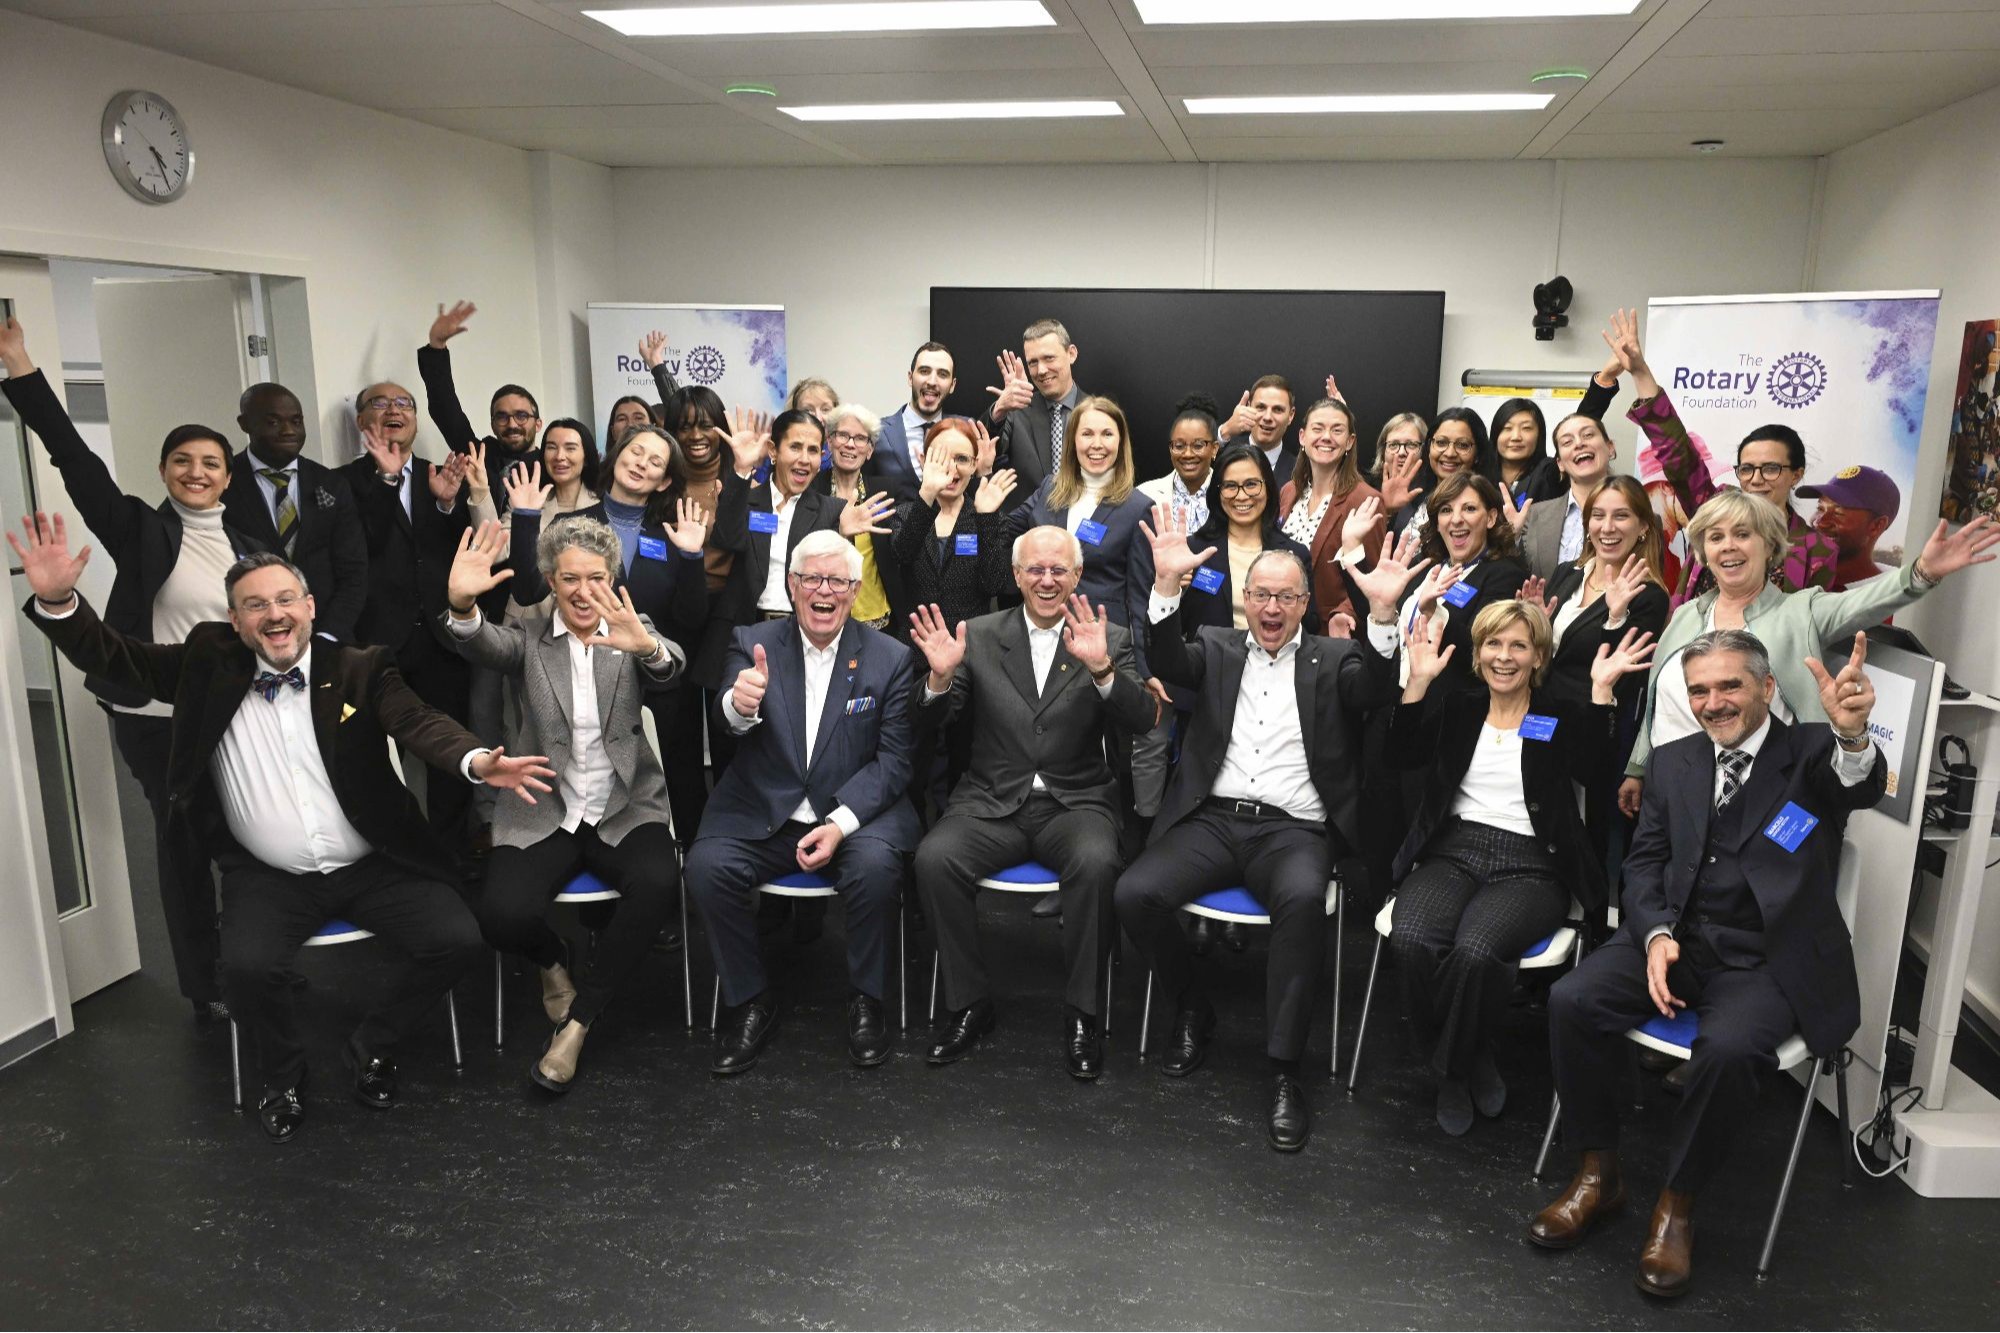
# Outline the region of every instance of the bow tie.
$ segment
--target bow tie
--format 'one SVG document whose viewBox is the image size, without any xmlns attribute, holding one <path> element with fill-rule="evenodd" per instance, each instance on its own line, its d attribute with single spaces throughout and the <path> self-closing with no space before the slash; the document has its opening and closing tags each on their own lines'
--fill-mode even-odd
<svg viewBox="0 0 2000 1333">
<path fill-rule="evenodd" d="M 299 667 L 295 666 L 282 673 L 260 672 L 253 681 L 252 689 L 261 693 L 267 702 L 274 702 L 281 688 L 287 684 L 296 690 L 304 690 L 305 680 Z"/>
</svg>

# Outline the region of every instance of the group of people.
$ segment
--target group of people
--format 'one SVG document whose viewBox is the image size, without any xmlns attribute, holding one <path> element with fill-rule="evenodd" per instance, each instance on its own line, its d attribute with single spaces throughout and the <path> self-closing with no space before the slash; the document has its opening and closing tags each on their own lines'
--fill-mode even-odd
<svg viewBox="0 0 2000 1333">
<path fill-rule="evenodd" d="M 1161 1072 L 1182 1078 L 1201 1066 L 1216 1022 L 1182 907 L 1241 885 L 1271 918 L 1265 1006 L 1269 1143 L 1296 1152 L 1311 1133 L 1301 1063 L 1324 969 L 1334 879 L 1394 898 L 1390 943 L 1443 1132 L 1462 1136 L 1508 1100 L 1494 1041 L 1523 950 L 1569 920 L 1596 946 L 1550 995 L 1553 1062 L 1577 1177 L 1529 1228 L 1537 1244 L 1570 1246 L 1624 1196 L 1616 1159 L 1620 1034 L 1648 1015 L 1692 1007 L 1702 1016 L 1640 1285 L 1663 1296 L 1687 1287 L 1691 1207 L 1785 1036 L 1834 1052 L 1859 1024 L 1852 956 L 1832 892 L 1845 817 L 1883 792 L 1860 633 L 2000 544 L 1990 518 L 1935 532 L 1903 570 L 1831 592 L 1826 553 L 1788 506 L 1804 458 L 1777 426 L 1741 444 L 1735 489 L 1696 481 L 1684 573 L 1668 588 L 1661 523 L 1605 427 L 1621 379 L 1636 392 L 1629 415 L 1671 472 L 1687 436 L 1622 313 L 1588 395 L 1550 431 L 1534 403 L 1388 418 L 1366 471 L 1356 416 L 1333 382 L 1302 413 L 1282 376 L 1260 378 L 1227 415 L 1199 394 L 1176 406 L 1166 476 L 1141 481 L 1124 410 L 1076 385 L 1077 346 L 1055 319 L 1028 326 L 978 419 L 944 415 L 958 369 L 950 348 L 928 341 L 910 358 L 908 402 L 880 417 L 811 379 L 769 420 L 667 375 L 658 334 L 640 345 L 661 397 L 612 404 L 603 444 L 580 418 L 547 420 L 525 387 L 496 387 L 484 435 L 459 406 L 448 349 L 475 311 L 442 307 L 416 360 L 444 460 L 414 457 L 419 399 L 399 383 L 370 384 L 354 400 L 363 455 L 336 469 L 302 458 L 307 426 L 296 395 L 268 383 L 243 394 L 240 449 L 207 426 L 178 427 L 161 446 L 162 504 L 129 495 L 76 433 L 11 319 L 0 330 L 4 388 L 117 571 L 101 614 L 74 591 L 85 562 L 58 513 L 32 515 L 12 543 L 34 592 L 26 614 L 86 674 L 155 813 L 162 890 L 181 988 L 201 1018 L 235 1017 L 255 1051 L 263 1131 L 288 1142 L 306 1118 L 291 969 L 297 947 L 333 917 L 382 935 L 408 962 L 345 1045 L 357 1100 L 381 1108 L 397 1099 L 396 1044 L 487 946 L 534 963 L 550 1032 L 528 1075 L 553 1095 L 576 1084 L 588 1032 L 674 922 L 683 888 L 708 941 L 722 1000 L 712 1071 L 741 1075 L 770 1045 L 783 990 L 763 957 L 759 886 L 788 873 L 822 875 L 845 915 L 848 1056 L 864 1068 L 887 1059 L 898 912 L 919 910 L 936 940 L 944 1003 L 924 1059 L 945 1066 L 973 1052 L 998 1021 L 975 905 L 982 881 L 1028 860 L 1052 870 L 1064 966 L 1061 1061 L 1076 1080 L 1101 1074 L 1110 956 L 1129 937 L 1172 1011 Z M 551 900 L 584 870 L 619 894 L 585 959 L 547 921 Z M 392 743 L 422 772 L 422 805 L 389 764 Z"/>
</svg>

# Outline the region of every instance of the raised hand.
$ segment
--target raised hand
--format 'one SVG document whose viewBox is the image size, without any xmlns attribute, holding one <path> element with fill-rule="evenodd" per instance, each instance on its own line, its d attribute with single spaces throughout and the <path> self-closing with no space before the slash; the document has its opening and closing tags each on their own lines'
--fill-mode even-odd
<svg viewBox="0 0 2000 1333">
<path fill-rule="evenodd" d="M 736 407 L 733 415 L 734 429 L 725 433 L 737 472 L 741 476 L 750 476 L 770 452 L 771 438 L 769 433 L 771 416 L 751 409 Z"/>
<path fill-rule="evenodd" d="M 638 348 L 643 363 L 649 370 L 658 366 L 664 359 L 665 350 L 668 343 L 668 337 L 663 331 L 653 330 L 640 338 Z"/>
<path fill-rule="evenodd" d="M 553 485 L 543 485 L 541 479 L 541 465 L 538 459 L 511 465 L 505 473 L 509 511 L 541 511 L 554 491 Z"/>
<path fill-rule="evenodd" d="M 395 445 L 375 426 L 363 424 L 359 426 L 364 450 L 376 467 L 379 475 L 385 478 L 399 474 L 403 466 L 403 457 Z"/>
<path fill-rule="evenodd" d="M 1465 574 L 1465 570 L 1457 566 L 1438 565 L 1430 570 L 1419 589 L 1418 596 L 1418 609 L 1421 615 L 1428 618 L 1435 612 L 1438 601 L 1447 590 L 1459 582 Z"/>
<path fill-rule="evenodd" d="M 992 421 L 999 422 L 1010 412 L 1026 408 L 1033 401 L 1034 389 L 1019 355 L 1011 351 L 1003 351 L 995 358 L 1002 384 L 998 387 L 987 386 L 986 391 L 996 397 L 990 412 Z"/>
<path fill-rule="evenodd" d="M 975 474 L 983 478 L 991 474 L 997 456 L 997 446 L 984 421 L 974 420 Z"/>
<path fill-rule="evenodd" d="M 434 349 L 443 349 L 448 341 L 464 331 L 468 321 L 476 312 L 476 306 L 471 302 L 460 301 L 453 304 L 449 311 L 441 302 L 438 307 L 438 315 L 430 327 L 427 344 Z"/>
<path fill-rule="evenodd" d="M 488 786 L 513 791 L 528 804 L 536 804 L 532 791 L 547 793 L 551 789 L 546 780 L 556 778 L 556 772 L 548 766 L 547 756 L 505 756 L 503 746 L 497 746 L 474 758 L 471 764 L 472 775 Z"/>
<path fill-rule="evenodd" d="M 1830 676 L 1821 661 L 1810 656 L 1803 661 L 1819 687 L 1820 702 L 1836 734 L 1852 740 L 1866 734 L 1868 720 L 1875 702 L 1875 689 L 1864 669 L 1867 638 L 1857 633 L 1849 660 L 1836 676 Z"/>
<path fill-rule="evenodd" d="M 1620 568 L 1605 584 L 1602 593 L 1609 623 L 1623 621 L 1632 602 L 1648 583 L 1650 572 L 1643 558 L 1635 552 L 1628 555 Z"/>
<path fill-rule="evenodd" d="M 1591 702 L 1602 705 L 1615 704 L 1614 686 L 1625 676 L 1648 669 L 1654 647 L 1653 634 L 1629 628 L 1615 648 L 1607 643 L 1600 646 L 1590 669 L 1592 683 Z"/>
<path fill-rule="evenodd" d="M 666 530 L 667 539 L 679 550 L 688 555 L 693 555 L 704 550 L 710 525 L 710 515 L 698 502 L 682 498 L 676 501 L 675 520 Z"/>
<path fill-rule="evenodd" d="M 1102 674 L 1112 666 L 1108 644 L 1108 618 L 1102 605 L 1093 610 L 1088 599 L 1080 594 L 1073 594 L 1063 612 L 1065 623 L 1064 644 L 1071 654 L 1095 676 Z"/>
<path fill-rule="evenodd" d="M 603 622 L 599 630 L 583 640 L 584 647 L 605 646 L 641 659 L 650 658 L 659 650 L 659 640 L 645 624 L 634 606 L 628 587 L 620 586 L 613 590 L 600 583 L 585 584 L 589 600 L 599 612 Z"/>
<path fill-rule="evenodd" d="M 754 718 L 758 715 L 764 695 L 768 687 L 768 666 L 765 651 L 761 644 L 752 644 L 752 665 L 739 673 L 732 687 L 732 704 L 736 713 L 743 718 Z"/>
<path fill-rule="evenodd" d="M 490 475 L 487 470 L 487 450 L 483 441 L 476 440 L 471 442 L 465 456 L 467 460 L 464 478 L 474 501 L 483 501 L 490 495 Z"/>
<path fill-rule="evenodd" d="M 1413 484 L 1422 466 L 1424 449 L 1421 447 L 1403 454 L 1390 456 L 1383 463 L 1380 490 L 1384 509 L 1392 513 L 1397 512 L 1424 492 L 1425 488 Z"/>
<path fill-rule="evenodd" d="M 466 454 L 454 452 L 448 454 L 443 464 L 431 467 L 428 478 L 428 487 L 433 498 L 438 505 L 448 507 L 453 504 L 468 475 L 469 458 Z"/>
<path fill-rule="evenodd" d="M 1170 506 L 1155 504 L 1151 526 L 1142 519 L 1139 526 L 1142 536 L 1150 543 L 1155 569 L 1154 590 L 1164 596 L 1176 596 L 1193 573 L 1201 568 L 1217 549 L 1211 546 L 1198 553 L 1190 548 L 1185 520 L 1176 518 Z"/>
<path fill-rule="evenodd" d="M 1246 389 L 1231 414 L 1224 422 L 1218 432 L 1219 437 L 1226 439 L 1236 438 L 1248 435 L 1254 418 L 1250 403 L 1251 395 Z"/>
<path fill-rule="evenodd" d="M 920 498 L 927 505 L 935 502 L 939 494 L 952 480 L 950 455 L 938 440 L 926 448 L 920 482 Z"/>
<path fill-rule="evenodd" d="M 1516 595 L 1516 599 L 1536 606 L 1553 619 L 1557 602 L 1546 596 L 1546 580 L 1538 576 L 1531 575 L 1522 584 Z"/>
<path fill-rule="evenodd" d="M 1516 507 L 1511 489 L 1503 483 L 1500 487 L 1503 499 L 1504 516 L 1510 527 L 1518 534 L 1523 531 L 1526 518 L 1533 503 L 1532 499 L 1524 499 Z"/>
<path fill-rule="evenodd" d="M 17 319 L 10 317 L 0 324 L 0 366 L 4 366 L 10 378 L 20 378 L 32 373 L 35 368 L 27 352 L 25 329 Z"/>
<path fill-rule="evenodd" d="M 1431 564 L 1430 558 L 1417 559 L 1422 540 L 1412 527 L 1405 531 L 1392 549 L 1386 545 L 1373 567 L 1367 570 L 1351 567 L 1350 574 L 1356 586 L 1368 600 L 1371 618 L 1386 623 L 1395 619 L 1403 596 L 1412 578 Z"/>
<path fill-rule="evenodd" d="M 1443 645 L 1444 626 L 1421 618 L 1404 636 L 1406 660 L 1410 677 L 1403 696 L 1404 702 L 1416 702 L 1422 698 L 1430 685 L 1447 669 L 1455 651 L 1455 645 Z"/>
<path fill-rule="evenodd" d="M 919 605 L 911 615 L 911 642 L 925 658 L 930 670 L 928 687 L 932 693 L 944 693 L 966 653 L 966 624 L 962 620 L 954 632 L 948 629 L 941 609 L 935 604 Z"/>
<path fill-rule="evenodd" d="M 1917 560 L 1918 572 L 1933 581 L 1943 579 L 1972 565 L 1992 562 L 1995 556 L 1986 552 L 2000 541 L 2000 527 L 1991 515 L 1982 514 L 1953 533 L 1947 533 L 1948 523 L 1941 518 L 1925 545 Z"/>
<path fill-rule="evenodd" d="M 975 512 L 985 514 L 994 513 L 1000 509 L 1018 485 L 1018 475 L 1014 469 L 1002 469 L 982 481 L 974 498 Z"/>
<path fill-rule="evenodd" d="M 862 533 L 887 536 L 892 530 L 883 525 L 896 506 L 893 496 L 886 492 L 849 501 L 844 505 L 839 522 L 840 533 L 850 539 Z"/>
<path fill-rule="evenodd" d="M 53 607 L 67 604 L 91 554 L 91 548 L 86 544 L 73 559 L 68 553 L 65 522 L 62 514 L 38 511 L 21 519 L 27 538 L 26 547 L 10 532 L 6 534 L 8 543 L 20 560 L 22 572 L 37 600 Z"/>
<path fill-rule="evenodd" d="M 1326 397 L 1338 401 L 1345 402 L 1340 393 L 1334 374 L 1330 373 L 1325 377 L 1324 388 Z"/>
<path fill-rule="evenodd" d="M 1612 357 L 1623 372 L 1633 377 L 1635 393 L 1648 399 L 1658 392 L 1658 385 L 1645 359 L 1639 335 L 1636 309 L 1614 311 L 1610 319 L 1611 329 L 1601 332 Z"/>
<path fill-rule="evenodd" d="M 1340 544 L 1340 550 L 1344 552 L 1363 546 L 1370 535 L 1384 521 L 1382 501 L 1377 496 L 1369 496 L 1347 514 L 1343 522 Z"/>
<path fill-rule="evenodd" d="M 447 600 L 452 609 L 462 613 L 470 612 L 481 596 L 513 577 L 513 569 L 505 567 L 494 569 L 496 562 L 505 559 L 508 547 L 507 527 L 497 521 L 487 521 L 461 534 L 453 562 L 448 573 Z"/>
</svg>

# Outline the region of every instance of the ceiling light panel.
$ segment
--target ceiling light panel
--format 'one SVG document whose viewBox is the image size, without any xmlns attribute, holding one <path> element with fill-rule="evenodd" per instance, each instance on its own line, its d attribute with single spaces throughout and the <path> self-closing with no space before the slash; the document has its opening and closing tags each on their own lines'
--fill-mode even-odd
<svg viewBox="0 0 2000 1333">
<path fill-rule="evenodd" d="M 1331 96 L 1223 96 L 1189 97 L 1182 100 L 1191 115 L 1338 114 L 1390 114 L 1432 112 L 1530 111 L 1544 109 L 1555 95 L 1547 93 L 1466 93 L 1454 94 L 1343 95 Z"/>
<path fill-rule="evenodd" d="M 815 122 L 850 121 L 973 120 L 1109 117 L 1123 116 L 1125 110 L 1117 100 L 1077 99 L 1069 100 L 854 104 L 779 107 L 782 112 L 799 120 Z"/>
<path fill-rule="evenodd" d="M 904 3 L 757 4 L 582 11 L 584 15 L 632 37 L 675 37 L 992 29 L 1057 26 L 1039 0 L 911 0 Z"/>
<path fill-rule="evenodd" d="M 1233 0 L 1225 5 L 1212 0 L 1133 0 L 1142 22 L 1149 25 L 1234 25 L 1256 23 L 1315 23 L 1476 19 L 1555 18 L 1630 15 L 1643 0 Z"/>
</svg>

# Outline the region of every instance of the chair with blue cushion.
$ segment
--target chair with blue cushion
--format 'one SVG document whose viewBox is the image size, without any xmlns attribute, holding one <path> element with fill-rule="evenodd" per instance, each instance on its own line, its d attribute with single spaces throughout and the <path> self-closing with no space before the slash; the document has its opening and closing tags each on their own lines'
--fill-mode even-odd
<svg viewBox="0 0 2000 1333">
<path fill-rule="evenodd" d="M 1001 892 L 1034 895 L 1038 898 L 1060 890 L 1060 876 L 1054 869 L 1036 861 L 1027 861 L 995 871 L 977 882 L 979 888 Z M 1109 1036 L 1111 1029 L 1111 1004 L 1119 955 L 1115 924 L 1106 967 L 1105 989 L 1100 1021 L 1103 1034 Z M 930 1022 L 936 1020 L 942 956 L 934 949 L 929 1009 Z"/>
<path fill-rule="evenodd" d="M 334 920 L 328 922 L 304 942 L 306 947 L 321 947 L 356 942 L 373 938 L 372 932 L 343 920 Z M 240 1048 L 240 1030 L 233 1016 L 230 1022 L 233 1106 L 238 1110 L 244 1110 Z M 445 998 L 450 1033 L 454 1069 L 463 1069 L 463 1060 L 454 994 L 447 990 Z"/>
<path fill-rule="evenodd" d="M 838 890 L 832 877 L 823 873 L 802 871 L 778 876 L 772 880 L 758 886 L 758 893 L 775 897 L 797 899 L 816 899 L 838 898 Z M 905 923 L 904 909 L 899 902 L 898 914 L 897 967 L 901 1030 L 908 1031 Z M 710 1031 L 716 1028 L 720 1011 L 720 975 L 715 980 L 711 1008 Z"/>
<path fill-rule="evenodd" d="M 1572 899 L 1570 920 L 1550 935 L 1530 946 L 1522 955 L 1518 965 L 1521 971 L 1535 971 L 1567 966 L 1582 959 L 1582 935 L 1577 927 L 1582 915 L 1580 906 Z M 1391 895 L 1375 917 L 1376 938 L 1347 1087 L 1349 1093 L 1354 1092 L 1357 1084 L 1361 1053 L 1370 1013 L 1384 944 L 1392 932 L 1395 899 Z"/>
<path fill-rule="evenodd" d="M 1224 922 L 1261 926 L 1271 925 L 1271 917 L 1246 887 L 1236 886 L 1212 892 L 1184 905 L 1181 910 L 1195 916 Z M 1337 869 L 1328 882 L 1325 897 L 1325 913 L 1335 919 L 1333 996 L 1332 1001 L 1330 1075 L 1337 1075 L 1340 1038 L 1340 1005 L 1344 971 L 1344 882 Z M 1146 1058 L 1149 1036 L 1151 1003 L 1154 987 L 1154 975 L 1149 971 L 1142 1011 L 1142 1027 L 1139 1042 L 1139 1054 L 1142 1061 Z"/>
</svg>

